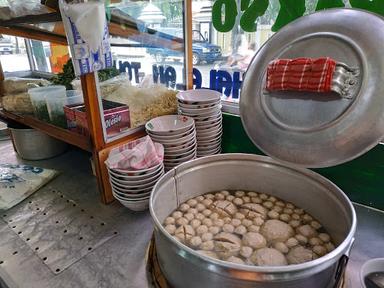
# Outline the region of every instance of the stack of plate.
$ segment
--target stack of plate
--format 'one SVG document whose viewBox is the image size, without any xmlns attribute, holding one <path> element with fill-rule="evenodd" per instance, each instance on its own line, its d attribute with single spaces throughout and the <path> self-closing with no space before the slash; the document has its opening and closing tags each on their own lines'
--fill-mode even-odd
<svg viewBox="0 0 384 288">
<path fill-rule="evenodd" d="M 148 209 L 150 194 L 153 187 L 164 173 L 164 168 L 163 163 L 160 163 L 153 167 L 141 170 L 132 170 L 112 169 L 108 168 L 110 183 L 112 188 L 113 196 L 126 207 L 134 211 L 140 211 Z"/>
<path fill-rule="evenodd" d="M 221 93 L 212 90 L 204 89 L 198 89 L 196 90 L 192 90 L 182 91 L 177 94 L 179 113 L 186 116 L 192 117 L 195 121 L 197 140 L 197 157 L 201 157 L 221 153 L 222 122 L 221 101 Z"/>
<path fill-rule="evenodd" d="M 161 143 L 164 147 L 164 162 L 165 170 L 167 171 L 182 163 L 196 158 L 196 134 L 194 120 L 190 117 L 179 115 L 168 115 L 155 118 L 147 122 L 145 126 L 148 134 L 154 142 Z"/>
</svg>

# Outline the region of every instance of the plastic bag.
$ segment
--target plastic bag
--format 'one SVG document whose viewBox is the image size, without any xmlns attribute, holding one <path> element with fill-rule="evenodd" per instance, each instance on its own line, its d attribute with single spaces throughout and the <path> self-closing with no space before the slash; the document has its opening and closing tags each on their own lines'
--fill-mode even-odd
<svg viewBox="0 0 384 288">
<path fill-rule="evenodd" d="M 41 4 L 39 0 L 8 0 L 8 2 L 12 18 L 17 17 L 28 15 L 37 15 L 47 13 L 51 12 L 50 11 L 46 6 Z"/>
<path fill-rule="evenodd" d="M 28 93 L 24 92 L 26 93 L 22 93 L 13 95 L 7 95 L 1 98 L 2 100 L 2 104 L 4 109 L 10 112 L 13 112 L 25 114 L 32 114 L 34 110 Z"/>
<path fill-rule="evenodd" d="M 39 86 L 47 86 L 51 84 L 48 80 L 42 79 L 27 78 L 9 77 L 10 78 L 6 78 L 3 82 L 3 90 L 5 95 L 18 94 L 18 93 L 27 92 L 30 87 L 28 86 L 31 84 L 35 84 Z"/>
</svg>

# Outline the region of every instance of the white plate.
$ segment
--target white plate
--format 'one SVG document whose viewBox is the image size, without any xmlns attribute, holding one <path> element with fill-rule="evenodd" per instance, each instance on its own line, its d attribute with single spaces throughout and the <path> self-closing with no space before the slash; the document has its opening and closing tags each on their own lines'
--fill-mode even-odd
<svg viewBox="0 0 384 288">
<path fill-rule="evenodd" d="M 187 131 L 192 127 L 194 123 L 193 119 L 187 116 L 177 115 L 165 115 L 152 119 L 146 123 L 145 128 L 149 131 L 154 134 L 165 135 L 169 135 L 169 133 L 176 132 L 182 133 L 182 132 Z"/>
<path fill-rule="evenodd" d="M 215 126 L 216 126 L 220 123 L 222 122 L 222 117 L 218 118 L 220 119 L 217 119 L 209 121 L 197 122 L 195 123 L 196 127 L 196 130 L 201 129 L 204 127 L 205 128 L 209 128 Z"/>
<path fill-rule="evenodd" d="M 147 199 L 139 201 L 128 201 L 122 200 L 116 197 L 115 197 L 122 205 L 133 211 L 143 211 L 148 209 L 149 205 L 149 199 Z"/>
<path fill-rule="evenodd" d="M 218 100 L 218 101 L 205 104 L 186 104 L 178 101 L 178 107 L 180 108 L 195 109 L 208 108 L 217 106 L 221 104 L 221 100 Z"/>
<path fill-rule="evenodd" d="M 216 138 L 220 134 L 222 134 L 222 129 L 218 129 L 213 131 L 201 133 L 196 136 L 198 141 L 200 139 L 212 138 Z"/>
<path fill-rule="evenodd" d="M 144 174 L 136 175 L 128 175 L 128 174 L 115 171 L 112 169 L 108 169 L 108 170 L 114 177 L 115 178 L 125 180 L 142 180 L 147 179 L 152 176 L 156 174 L 161 170 L 163 166 L 161 162 L 160 164 L 155 170 L 148 172 Z"/>
<path fill-rule="evenodd" d="M 164 164 L 165 166 L 169 164 L 180 163 L 193 159 L 196 157 L 196 151 L 192 151 L 195 153 L 192 153 L 186 156 L 180 158 L 174 159 L 168 159 L 164 160 Z"/>
<path fill-rule="evenodd" d="M 168 135 L 160 135 L 154 134 L 148 130 L 147 133 L 151 138 L 152 139 L 159 139 L 160 141 L 163 140 L 168 140 L 177 139 L 181 137 L 184 137 L 192 133 L 195 129 L 194 124 L 190 129 L 181 133 L 174 134 Z"/>
<path fill-rule="evenodd" d="M 159 179 L 164 173 L 164 171 L 162 168 L 161 173 L 157 174 L 154 178 L 143 183 L 127 183 L 127 181 L 123 182 L 122 181 L 124 180 L 119 180 L 114 178 L 110 178 L 110 180 L 111 184 L 115 185 L 119 188 L 127 190 L 134 189 L 145 189 L 156 184 L 156 183 Z"/>
<path fill-rule="evenodd" d="M 116 173 L 121 174 L 125 176 L 138 176 L 146 174 L 152 174 L 150 173 L 160 168 L 162 164 L 160 162 L 159 164 L 153 167 L 145 169 L 137 170 L 118 169 L 112 168 L 114 169 L 108 169 Z"/>
<path fill-rule="evenodd" d="M 188 140 L 183 142 L 170 144 L 166 143 L 163 144 L 164 148 L 168 149 L 169 148 L 177 148 L 175 147 L 179 148 L 189 146 L 189 144 L 194 142 L 195 140 L 196 142 L 196 135 L 194 135 L 194 137 Z"/>
<path fill-rule="evenodd" d="M 196 133 L 194 129 L 191 133 L 183 137 L 178 137 L 180 138 L 166 140 L 160 139 L 155 138 L 151 136 L 151 139 L 156 142 L 165 145 L 177 144 L 182 143 L 188 142 L 196 137 Z"/>
<path fill-rule="evenodd" d="M 220 133 L 220 134 L 212 136 L 213 137 L 201 138 L 197 140 L 198 144 L 198 145 L 204 143 L 210 142 L 211 141 L 215 141 L 221 139 L 222 135 L 222 133 Z"/>
<path fill-rule="evenodd" d="M 173 155 L 177 154 L 181 154 L 186 153 L 191 150 L 192 150 L 196 147 L 197 143 L 196 139 L 195 139 L 189 143 L 188 144 L 188 145 L 172 147 L 167 148 L 164 153 L 167 154 Z"/>
<path fill-rule="evenodd" d="M 203 157 L 205 156 L 219 154 L 221 151 L 221 147 L 217 148 L 219 149 L 209 150 L 211 151 L 205 151 L 197 154 L 197 157 Z"/>
<path fill-rule="evenodd" d="M 164 169 L 162 169 L 158 171 L 159 172 L 153 175 L 150 175 L 150 177 L 143 179 L 138 180 L 134 180 L 128 179 L 129 180 L 124 179 L 120 179 L 114 176 L 110 173 L 109 174 L 110 178 L 114 180 L 118 183 L 122 185 L 132 185 L 145 184 L 155 179 L 159 178 L 162 173 Z"/>
<path fill-rule="evenodd" d="M 164 153 L 166 153 L 170 151 L 175 152 L 173 151 L 178 151 L 183 150 L 196 144 L 196 138 L 186 143 L 183 143 L 179 145 L 176 145 L 164 146 Z"/>
<path fill-rule="evenodd" d="M 221 136 L 220 136 L 216 138 L 211 140 L 203 141 L 198 141 L 197 146 L 198 144 L 198 148 L 203 146 L 207 146 L 212 145 L 212 144 L 221 142 Z"/>
<path fill-rule="evenodd" d="M 154 182 L 149 185 L 138 186 L 134 187 L 128 187 L 119 185 L 111 181 L 113 181 L 114 180 L 110 180 L 110 183 L 113 188 L 118 190 L 118 191 L 123 193 L 125 192 L 129 194 L 138 194 L 148 192 L 148 190 L 151 190 L 156 183 L 158 179 L 157 178 Z"/>
<path fill-rule="evenodd" d="M 118 190 L 114 189 L 113 192 L 120 198 L 128 200 L 135 200 L 140 199 L 138 200 L 144 199 L 148 197 L 150 197 L 152 190 L 149 191 L 144 193 L 138 194 L 131 194 L 119 192 Z"/>
<path fill-rule="evenodd" d="M 193 118 L 195 122 L 195 123 L 199 123 L 209 121 L 220 119 L 222 116 L 221 110 L 220 112 L 219 110 L 216 114 L 205 116 L 201 116 L 193 117 Z"/>
<path fill-rule="evenodd" d="M 174 151 L 168 152 L 167 151 L 166 156 L 169 160 L 170 159 L 177 157 L 182 157 L 186 156 L 190 154 L 197 149 L 197 144 L 195 144 L 195 145 L 189 148 L 188 150 L 179 152 L 180 151 L 172 152 Z"/>
<path fill-rule="evenodd" d="M 216 105 L 216 106 L 205 108 L 190 109 L 190 108 L 179 107 L 179 110 L 183 113 L 194 115 L 207 114 L 211 114 L 214 112 L 222 111 L 221 110 L 221 105 Z"/>
<path fill-rule="evenodd" d="M 192 104 L 197 103 L 195 104 L 216 102 L 221 99 L 222 94 L 219 92 L 213 90 L 205 89 L 195 89 L 197 90 L 192 90 L 180 91 L 176 96 L 178 100 L 179 101 L 183 103 Z"/>
<path fill-rule="evenodd" d="M 218 130 L 222 129 L 222 122 L 218 122 L 218 123 L 214 125 L 202 126 L 196 127 L 196 132 L 199 133 L 209 132 Z"/>
<path fill-rule="evenodd" d="M 200 146 L 198 149 L 197 147 L 197 152 L 203 152 L 209 150 L 217 149 L 217 148 L 221 147 L 221 142 L 217 142 L 217 143 L 212 144 L 214 145 L 204 146 Z"/>
</svg>

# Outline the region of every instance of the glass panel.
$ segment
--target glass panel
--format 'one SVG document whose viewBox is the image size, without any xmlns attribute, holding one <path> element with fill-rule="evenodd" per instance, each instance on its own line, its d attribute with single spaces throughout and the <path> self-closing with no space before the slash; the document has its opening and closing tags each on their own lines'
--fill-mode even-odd
<svg viewBox="0 0 384 288">
<path fill-rule="evenodd" d="M 175 99 L 176 89 L 185 89 L 185 66 L 183 6 L 185 2 L 180 0 L 173 1 L 155 0 L 153 1 L 123 1 L 110 8 L 111 22 L 110 26 L 111 42 L 111 49 L 115 65 L 121 75 L 105 82 L 100 82 L 100 88 L 101 96 L 104 100 L 104 114 L 109 116 L 105 116 L 106 140 L 110 141 L 129 133 L 142 126 L 148 120 L 160 115 L 177 113 L 176 98 Z M 111 112 L 110 106 L 116 105 L 106 102 L 105 100 L 117 103 L 117 112 Z M 123 110 L 129 108 L 129 114 Z M 154 88 L 153 85 L 161 85 Z M 174 103 L 170 103 L 171 97 Z M 110 107 L 107 112 L 106 107 Z"/>
<path fill-rule="evenodd" d="M 16 37 L 4 35 L 0 35 L 0 55 L 1 53 L 0 59 L 2 67 L 4 72 L 9 72 L 26 71 L 30 70 L 30 66 L 29 62 L 26 48 L 25 43 L 23 38 Z"/>
<path fill-rule="evenodd" d="M 240 16 L 237 16 L 235 24 L 229 32 L 220 32 L 215 29 L 212 22 L 212 6 L 215 1 L 201 1 L 193 0 L 192 4 L 193 18 L 193 29 L 194 79 L 201 79 L 201 81 L 195 80 L 195 89 L 200 87 L 212 89 L 222 92 L 222 100 L 234 103 L 238 103 L 239 99 L 241 83 L 245 72 L 257 49 L 263 45 L 269 37 L 273 36 L 272 26 L 276 18 L 279 8 L 279 4 L 278 0 L 273 0 L 269 1 L 269 5 L 263 17 L 258 20 L 256 32 L 245 32 L 240 26 Z M 241 1 L 237 0 L 237 6 L 241 7 Z M 202 37 L 205 42 L 201 42 Z"/>
<path fill-rule="evenodd" d="M 68 61 L 70 57 L 68 47 L 63 45 L 53 44 L 55 43 L 44 42 L 36 40 L 28 40 L 30 47 L 32 60 L 34 65 L 33 70 L 44 72 L 57 74 L 63 71 L 63 65 Z"/>
</svg>

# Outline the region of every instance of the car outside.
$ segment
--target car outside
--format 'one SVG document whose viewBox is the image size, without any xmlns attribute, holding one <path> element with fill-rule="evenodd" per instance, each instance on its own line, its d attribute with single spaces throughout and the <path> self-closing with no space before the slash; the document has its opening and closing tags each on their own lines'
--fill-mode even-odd
<svg viewBox="0 0 384 288">
<path fill-rule="evenodd" d="M 0 36 L 0 54 L 12 54 L 13 52 L 13 43 L 12 43 L 10 38 L 5 37 L 1 35 Z"/>
<path fill-rule="evenodd" d="M 192 61 L 193 65 L 198 65 L 203 61 L 209 64 L 213 63 L 222 59 L 222 52 L 220 46 L 213 44 L 209 43 L 201 34 L 198 30 L 193 30 L 192 57 Z M 181 61 L 184 55 L 182 52 L 173 50 L 156 47 L 147 48 L 147 53 L 148 53 L 155 58 L 156 62 L 160 63 L 168 59 L 176 61 Z M 157 28 L 157 31 L 163 33 L 173 36 L 173 37 L 184 38 L 183 30 L 179 28 Z"/>
</svg>

